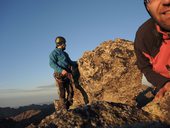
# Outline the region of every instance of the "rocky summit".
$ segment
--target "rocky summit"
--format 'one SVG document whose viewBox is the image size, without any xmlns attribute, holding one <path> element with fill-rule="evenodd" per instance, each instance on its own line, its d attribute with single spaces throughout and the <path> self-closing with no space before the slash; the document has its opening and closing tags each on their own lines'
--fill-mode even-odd
<svg viewBox="0 0 170 128">
<path fill-rule="evenodd" d="M 117 39 L 114 41 L 107 41 L 100 44 L 97 48 L 92 51 L 85 52 L 83 56 L 78 60 L 79 66 L 80 78 L 79 80 L 81 85 L 87 94 L 88 96 L 88 101 L 90 102 L 94 100 L 114 102 L 123 103 L 130 105 L 135 105 L 136 103 L 135 99 L 139 93 L 145 89 L 145 87 L 141 85 L 141 79 L 142 75 L 138 69 L 136 63 L 136 55 L 135 57 L 133 42 L 121 39 Z M 74 105 L 77 105 L 85 103 L 84 101 L 86 101 L 80 91 L 77 89 L 75 92 L 74 101 Z"/>
<path fill-rule="evenodd" d="M 117 39 L 113 41 L 112 40 L 101 43 L 97 48 L 92 51 L 85 52 L 83 56 L 78 60 L 78 65 L 79 79 L 78 77 L 79 85 L 75 81 L 74 96 L 74 100 L 72 108 L 78 109 L 79 106 L 85 106 L 88 104 L 92 106 L 88 108 L 97 108 L 97 113 L 100 113 L 100 108 L 103 104 L 112 103 L 112 104 L 109 108 L 108 105 L 104 105 L 106 111 L 101 113 L 109 113 L 108 118 L 98 115 L 94 117 L 100 117 L 99 122 L 103 121 L 108 125 L 101 124 L 100 123 L 101 127 L 146 127 L 169 127 L 169 115 L 168 100 L 167 102 L 168 95 L 163 98 L 167 100 L 162 99 L 162 103 L 158 104 L 152 102 L 154 95 L 151 93 L 152 89 L 145 86 L 141 84 L 142 78 L 142 73 L 138 69 L 136 63 L 136 59 L 133 42 L 127 40 L 121 39 Z M 89 127 L 99 127 L 97 119 L 95 122 L 98 124 L 92 125 L 91 121 L 87 123 L 83 123 L 78 121 L 74 122 L 75 126 L 82 127 L 86 126 Z M 136 117 L 132 117 L 134 116 L 133 112 L 139 113 L 144 112 L 139 116 L 143 118 Z M 129 117 L 128 112 L 134 120 L 127 120 Z M 129 110 L 126 109 L 122 106 L 124 105 L 128 106 Z M 115 120 L 119 120 L 122 123 L 116 123 Z M 123 113 L 127 116 L 123 117 L 120 113 Z M 114 112 L 110 112 L 111 107 Z M 76 126 L 76 122 L 81 123 Z M 97 100 L 100 101 L 100 105 L 98 104 Z M 84 107 L 80 110 L 86 110 Z M 115 110 L 119 110 L 119 114 Z M 66 124 L 71 127 L 73 125 Z M 94 101 L 97 101 L 94 105 Z M 74 115 L 72 119 L 75 119 Z M 144 116 L 146 120 L 143 120 Z M 83 119 L 87 120 L 82 116 Z M 123 107 L 125 109 L 120 109 Z M 90 111 L 91 112 L 94 114 L 94 112 Z M 117 116 L 114 115 L 117 113 Z M 53 123 L 56 125 L 57 123 Z M 139 124 L 141 125 L 134 125 Z"/>
<path fill-rule="evenodd" d="M 150 88 L 141 84 L 142 78 L 142 73 L 138 69 L 136 63 L 136 57 L 134 51 L 134 47 L 133 42 L 127 40 L 121 39 L 117 39 L 113 41 L 111 40 L 102 43 L 92 51 L 88 51 L 84 53 L 82 57 L 78 61 L 78 68 L 73 71 L 74 94 L 73 103 L 69 110 L 67 111 L 63 109 L 58 110 L 58 101 L 54 101 L 54 105 L 57 111 L 54 112 L 51 108 L 53 113 L 50 113 L 39 120 L 33 122 L 25 123 L 24 127 L 31 128 L 70 128 L 74 127 L 79 128 L 91 128 L 95 127 L 104 128 L 102 127 L 109 128 L 170 128 L 170 92 L 166 93 L 164 97 L 160 101 L 156 103 L 152 101 L 154 97 L 152 92 L 152 88 Z M 17 122 L 18 125 L 15 125 L 18 117 L 22 120 L 21 117 L 24 117 L 24 122 L 28 118 L 24 116 L 16 116 L 15 114 L 15 118 L 11 118 L 5 119 L 1 118 L 0 122 L 9 122 L 13 125 L 12 128 L 19 126 L 23 127 L 20 122 Z M 34 113 L 34 117 L 40 117 L 36 115 L 37 111 L 33 111 Z M 10 126 L 5 124 L 2 126 Z"/>
<path fill-rule="evenodd" d="M 52 128 L 74 128 L 72 127 L 81 128 L 148 128 L 146 127 L 151 128 L 149 127 L 156 128 L 168 128 L 168 125 L 162 123 L 157 120 L 151 116 L 151 115 L 144 111 L 135 107 L 131 107 L 131 106 L 125 104 L 117 103 L 102 101 L 93 101 L 90 105 L 86 105 L 86 106 L 83 105 L 78 107 L 74 109 L 70 109 L 69 111 L 58 111 L 47 117 L 37 126 L 40 128 L 45 128 L 43 127 Z"/>
<path fill-rule="evenodd" d="M 162 122 L 165 122 L 166 124 L 170 124 L 170 113 L 169 115 L 170 107 L 170 95 L 168 92 L 158 103 L 152 102 L 154 95 L 151 93 L 152 89 L 145 86 L 141 84 L 142 78 L 142 73 L 138 69 L 136 63 L 136 59 L 133 42 L 127 40 L 121 39 L 117 39 L 113 41 L 112 40 L 101 43 L 97 48 L 92 51 L 85 52 L 83 56 L 78 60 L 79 66 L 80 77 L 79 79 L 80 85 L 86 93 L 86 95 L 80 90 L 75 88 L 74 106 L 81 105 L 79 104 L 84 104 L 88 101 L 90 103 L 93 101 L 105 101 L 117 103 L 121 103 L 126 104 L 131 106 L 135 106 L 148 112 L 153 116 L 158 116 Z"/>
</svg>

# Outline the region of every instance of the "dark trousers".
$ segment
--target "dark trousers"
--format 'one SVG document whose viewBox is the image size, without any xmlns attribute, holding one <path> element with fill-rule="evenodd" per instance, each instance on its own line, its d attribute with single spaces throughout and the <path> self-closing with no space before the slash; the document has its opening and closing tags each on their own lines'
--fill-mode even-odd
<svg viewBox="0 0 170 128">
<path fill-rule="evenodd" d="M 61 106 L 62 107 L 68 109 L 69 107 L 73 102 L 73 93 L 74 95 L 72 84 L 70 79 L 65 76 L 61 76 L 63 75 L 59 73 L 54 73 L 54 77 L 56 81 L 57 85 L 59 89 L 59 99 Z"/>
</svg>

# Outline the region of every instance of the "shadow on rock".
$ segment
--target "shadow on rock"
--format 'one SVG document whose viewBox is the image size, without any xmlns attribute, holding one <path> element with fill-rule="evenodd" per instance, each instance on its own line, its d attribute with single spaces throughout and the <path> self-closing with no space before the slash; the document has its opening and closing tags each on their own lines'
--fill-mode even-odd
<svg viewBox="0 0 170 128">
<path fill-rule="evenodd" d="M 157 121 L 159 122 L 154 121 L 152 122 L 138 123 L 130 125 L 120 126 L 122 127 L 115 127 L 118 128 L 169 128 L 170 126 L 164 123 Z"/>
<path fill-rule="evenodd" d="M 16 121 L 15 121 L 12 119 L 0 119 L 0 128 L 14 128 L 12 127 L 16 125 Z"/>
<path fill-rule="evenodd" d="M 148 87 L 147 89 L 142 92 L 141 91 L 137 97 L 136 96 L 137 107 L 140 108 L 141 108 L 145 106 L 149 103 L 154 99 L 154 95 L 152 94 L 154 90 L 152 88 Z"/>
<path fill-rule="evenodd" d="M 75 88 L 79 90 L 81 93 L 84 99 L 85 104 L 88 104 L 89 103 L 88 96 L 84 89 L 82 87 L 79 82 L 80 74 L 78 67 L 73 67 L 72 71 L 73 73 L 73 77 Z"/>
</svg>

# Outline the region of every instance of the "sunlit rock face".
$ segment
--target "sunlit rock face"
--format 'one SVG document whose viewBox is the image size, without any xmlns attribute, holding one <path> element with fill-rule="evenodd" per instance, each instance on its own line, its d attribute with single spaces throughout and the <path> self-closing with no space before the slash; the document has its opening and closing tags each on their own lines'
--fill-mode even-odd
<svg viewBox="0 0 170 128">
<path fill-rule="evenodd" d="M 135 56 L 133 43 L 129 41 L 121 39 L 117 39 L 114 41 L 107 41 L 100 44 L 97 48 L 92 51 L 88 51 L 84 53 L 84 55 L 80 58 L 78 62 L 79 66 L 80 78 L 80 84 L 84 89 L 88 96 L 89 103 L 90 102 L 94 101 L 92 100 L 108 101 L 121 103 L 125 103 L 130 105 L 134 105 L 135 103 L 135 98 L 145 87 L 141 85 L 141 74 L 137 67 L 136 62 L 136 56 Z M 80 91 L 75 89 L 74 104 L 75 105 L 83 104 L 84 100 L 80 92 Z"/>
<path fill-rule="evenodd" d="M 78 62 L 79 66 L 80 78 L 79 80 L 81 85 L 87 94 L 89 103 L 93 101 L 106 101 L 118 103 L 123 103 L 128 105 L 135 106 L 138 104 L 137 100 L 142 104 L 141 108 L 153 115 L 157 115 L 163 122 L 170 124 L 170 94 L 166 93 L 165 97 L 158 103 L 151 102 L 154 97 L 149 90 L 151 90 L 146 86 L 142 85 L 141 80 L 142 82 L 142 74 L 137 67 L 136 63 L 136 59 L 133 42 L 127 40 L 121 39 L 117 39 L 113 41 L 112 40 L 101 43 L 97 48 L 92 51 L 88 51 L 84 53 L 84 55 L 80 58 Z M 81 105 L 79 104 L 84 104 L 87 98 L 84 98 L 78 89 L 75 89 L 74 106 Z"/>
</svg>

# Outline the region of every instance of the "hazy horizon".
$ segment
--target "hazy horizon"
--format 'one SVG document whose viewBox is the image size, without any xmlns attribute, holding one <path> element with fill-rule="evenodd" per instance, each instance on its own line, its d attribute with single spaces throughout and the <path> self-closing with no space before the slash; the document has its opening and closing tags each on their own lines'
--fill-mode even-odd
<svg viewBox="0 0 170 128">
<path fill-rule="evenodd" d="M 41 86 L 31 90 L 12 89 L 0 89 L 0 107 L 13 107 L 26 106 L 32 104 L 40 104 L 49 102 L 53 102 L 56 99 L 58 99 L 58 94 L 57 92 L 58 88 L 54 85 L 51 85 L 47 86 Z"/>
</svg>

